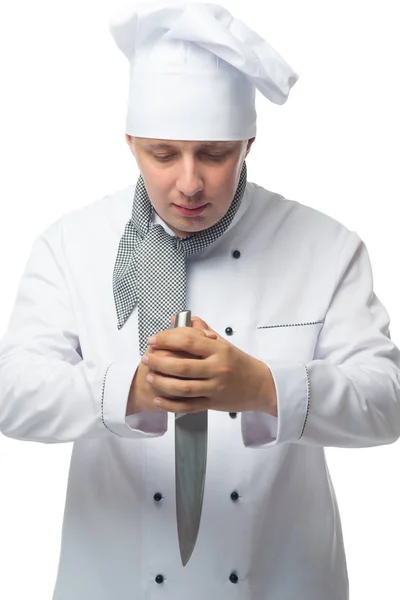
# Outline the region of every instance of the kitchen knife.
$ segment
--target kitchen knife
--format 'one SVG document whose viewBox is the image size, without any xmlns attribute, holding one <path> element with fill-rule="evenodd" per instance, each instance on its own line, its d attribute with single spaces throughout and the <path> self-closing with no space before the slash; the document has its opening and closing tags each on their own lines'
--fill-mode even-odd
<svg viewBox="0 0 400 600">
<path fill-rule="evenodd" d="M 176 508 L 178 536 L 182 565 L 186 566 L 193 552 L 198 535 L 201 518 L 206 471 L 207 453 L 208 414 L 207 410 L 201 412 L 175 415 L 175 470 Z M 191 311 L 187 310 L 177 314 L 174 327 L 191 326 Z"/>
</svg>

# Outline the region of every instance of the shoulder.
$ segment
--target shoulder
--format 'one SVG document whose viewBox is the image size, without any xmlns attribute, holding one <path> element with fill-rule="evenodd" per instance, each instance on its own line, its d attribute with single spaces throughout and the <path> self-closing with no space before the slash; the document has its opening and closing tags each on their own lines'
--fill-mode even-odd
<svg viewBox="0 0 400 600">
<path fill-rule="evenodd" d="M 331 239 L 337 241 L 339 237 L 343 240 L 353 233 L 346 225 L 333 217 L 323 212 L 293 199 L 286 198 L 281 194 L 271 191 L 253 182 L 248 182 L 248 192 L 251 197 L 252 212 L 255 220 L 266 226 L 267 224 L 282 234 L 294 236 L 300 236 L 304 239 L 324 241 Z"/>
<path fill-rule="evenodd" d="M 135 183 L 105 195 L 75 210 L 65 213 L 42 230 L 38 237 L 44 238 L 49 242 L 61 236 L 65 235 L 69 238 L 83 239 L 82 238 L 90 239 L 100 239 L 105 236 L 114 235 L 120 235 L 131 215 L 132 206 L 135 190 Z"/>
</svg>

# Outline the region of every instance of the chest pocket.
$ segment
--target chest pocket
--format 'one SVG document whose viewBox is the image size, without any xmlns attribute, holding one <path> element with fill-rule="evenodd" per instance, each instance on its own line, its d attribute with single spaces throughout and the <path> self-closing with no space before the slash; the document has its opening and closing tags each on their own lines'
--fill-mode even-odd
<svg viewBox="0 0 400 600">
<path fill-rule="evenodd" d="M 303 362 L 308 362 L 313 360 L 318 339 L 319 334 L 323 325 L 323 321 L 315 321 L 307 323 L 298 323 L 271 325 L 264 327 L 258 327 L 254 333 L 254 346 L 253 355 L 260 360 L 276 359 L 281 360 L 291 360 Z"/>
</svg>

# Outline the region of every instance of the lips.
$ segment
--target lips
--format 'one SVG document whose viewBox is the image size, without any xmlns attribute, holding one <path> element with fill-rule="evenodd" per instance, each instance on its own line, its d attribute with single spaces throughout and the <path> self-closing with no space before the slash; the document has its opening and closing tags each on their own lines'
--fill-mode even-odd
<svg viewBox="0 0 400 600">
<path fill-rule="evenodd" d="M 182 205 L 175 205 L 187 210 L 198 210 L 207 205 L 201 205 L 197 207 L 188 206 Z"/>
<path fill-rule="evenodd" d="M 190 217 L 195 217 L 201 215 L 206 208 L 207 208 L 208 204 L 203 205 L 194 208 L 175 204 L 175 208 L 178 212 L 180 214 L 183 216 Z"/>
</svg>

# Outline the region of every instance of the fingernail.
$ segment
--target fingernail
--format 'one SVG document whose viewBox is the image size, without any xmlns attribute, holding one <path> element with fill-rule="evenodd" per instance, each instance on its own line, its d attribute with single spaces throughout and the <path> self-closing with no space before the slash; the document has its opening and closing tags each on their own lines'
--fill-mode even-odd
<svg viewBox="0 0 400 600">
<path fill-rule="evenodd" d="M 152 336 L 148 339 L 148 343 L 151 344 L 155 344 L 156 342 L 156 336 Z"/>
<path fill-rule="evenodd" d="M 149 360 L 149 358 L 147 354 L 144 354 L 141 359 L 144 364 L 148 364 Z"/>
<path fill-rule="evenodd" d="M 146 380 L 150 383 L 152 383 L 154 379 L 154 377 L 150 374 L 149 373 L 146 377 Z"/>
</svg>

